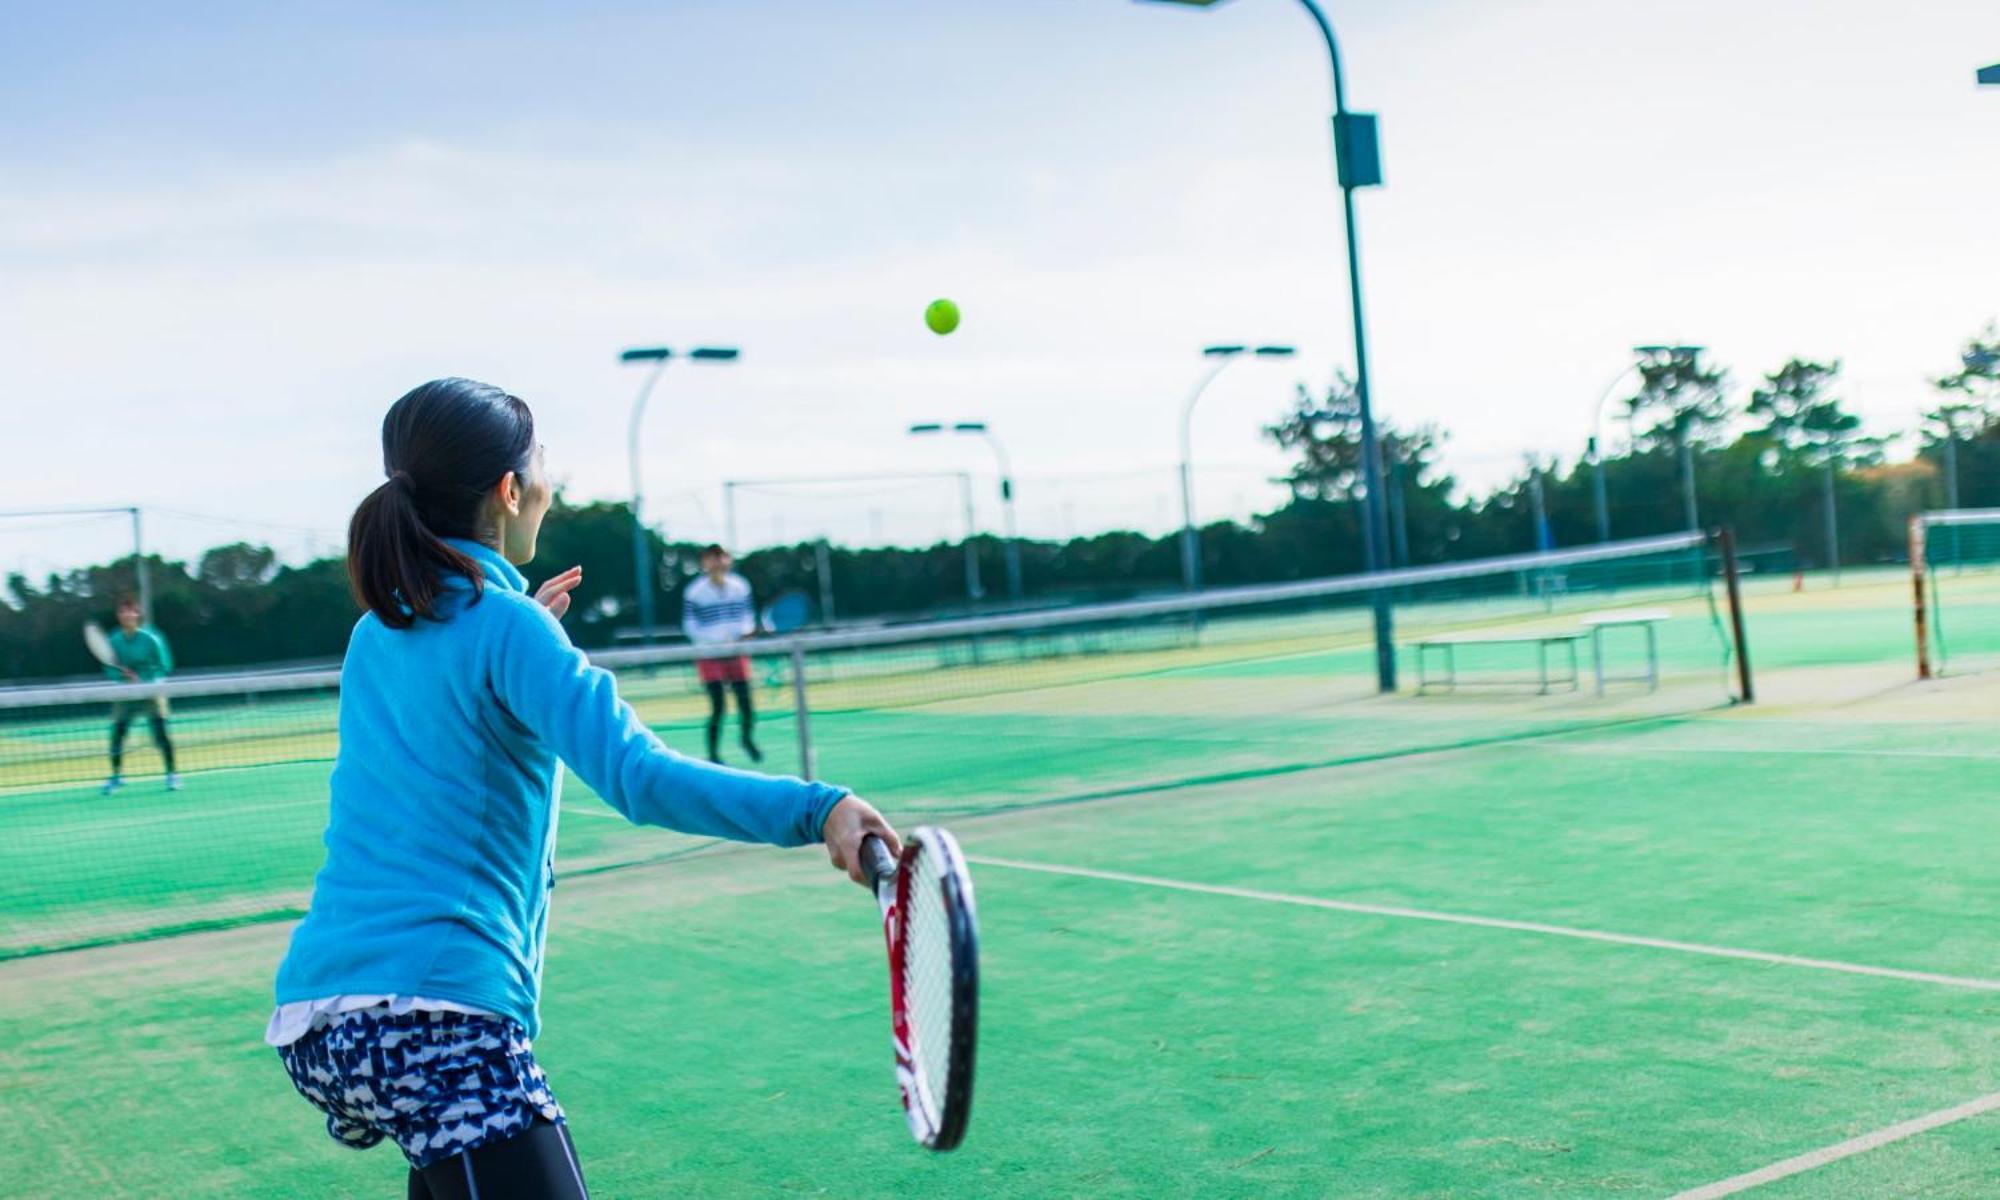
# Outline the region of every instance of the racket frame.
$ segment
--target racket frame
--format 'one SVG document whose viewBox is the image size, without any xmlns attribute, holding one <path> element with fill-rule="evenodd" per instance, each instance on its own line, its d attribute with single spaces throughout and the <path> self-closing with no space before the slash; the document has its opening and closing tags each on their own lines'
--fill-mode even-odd
<svg viewBox="0 0 2000 1200">
<path fill-rule="evenodd" d="M 96 660 L 106 667 L 115 667 L 119 665 L 115 653 L 103 628 L 94 621 L 84 623 L 82 635 L 87 649 Z"/>
<path fill-rule="evenodd" d="M 971 882 L 962 853 L 949 833 L 939 827 L 921 826 L 910 831 L 900 860 L 892 860 L 878 838 L 864 840 L 863 857 L 881 908 L 890 963 L 893 1041 L 897 1077 L 911 1134 L 918 1143 L 937 1152 L 952 1150 L 961 1142 L 969 1119 L 976 1057 L 978 1005 L 978 932 Z M 946 1055 L 946 1095 L 933 1097 L 918 1063 L 908 1004 L 908 937 L 904 915 L 910 912 L 918 856 L 929 853 L 938 858 L 938 879 L 951 949 L 952 1044 Z"/>
</svg>

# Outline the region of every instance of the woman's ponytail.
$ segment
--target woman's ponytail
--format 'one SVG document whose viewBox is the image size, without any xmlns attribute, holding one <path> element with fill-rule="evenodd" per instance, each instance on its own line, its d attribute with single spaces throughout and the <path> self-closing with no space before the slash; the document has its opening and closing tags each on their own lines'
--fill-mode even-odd
<svg viewBox="0 0 2000 1200">
<path fill-rule="evenodd" d="M 472 558 L 444 541 L 445 537 L 478 538 L 483 502 L 508 471 L 527 472 L 534 447 L 533 419 L 525 403 L 493 386 L 464 379 L 444 379 L 425 384 L 402 397 L 390 410 L 383 423 L 384 466 L 389 478 L 361 501 L 350 522 L 346 562 L 355 599 L 391 628 L 409 628 L 419 619 L 440 619 L 438 603 L 450 574 L 468 579 L 476 599 L 484 583 L 483 571 Z"/>
</svg>

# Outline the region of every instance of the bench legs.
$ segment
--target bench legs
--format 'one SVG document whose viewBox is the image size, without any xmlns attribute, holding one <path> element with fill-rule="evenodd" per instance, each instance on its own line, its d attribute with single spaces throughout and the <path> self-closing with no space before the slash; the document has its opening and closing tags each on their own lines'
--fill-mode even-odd
<svg viewBox="0 0 2000 1200">
<path fill-rule="evenodd" d="M 1537 669 L 1537 695 L 1548 695 L 1559 684 L 1566 684 L 1569 691 L 1578 691 L 1581 687 L 1580 661 L 1577 638 L 1559 638 L 1536 641 Z M 1456 690 L 1456 646 L 1450 643 L 1433 643 L 1419 642 L 1415 644 L 1418 674 L 1417 694 L 1425 694 L 1434 688 L 1444 691 Z M 1551 673 L 1549 647 L 1551 642 L 1561 642 L 1567 654 L 1567 672 L 1559 677 Z M 1437 651 L 1442 660 L 1442 675 L 1433 675 L 1431 651 Z"/>
<path fill-rule="evenodd" d="M 1643 675 L 1614 677 L 1619 682 L 1644 682 L 1649 692 L 1657 691 L 1660 684 L 1660 663 L 1656 625 L 1650 622 L 1631 622 L 1642 630 L 1645 641 L 1645 671 Z M 1605 658 L 1605 626 L 1592 626 L 1590 632 L 1596 694 L 1601 696 L 1605 694 L 1608 681 L 1615 679 L 1607 673 Z"/>
<path fill-rule="evenodd" d="M 1428 673 L 1428 651 L 1435 649 L 1441 651 L 1444 659 L 1444 678 L 1437 683 L 1442 690 L 1455 690 L 1456 679 L 1455 660 L 1455 648 L 1449 644 L 1433 645 L 1419 642 L 1416 647 L 1419 678 L 1418 694 L 1424 694 L 1431 688 L 1432 682 Z"/>
</svg>

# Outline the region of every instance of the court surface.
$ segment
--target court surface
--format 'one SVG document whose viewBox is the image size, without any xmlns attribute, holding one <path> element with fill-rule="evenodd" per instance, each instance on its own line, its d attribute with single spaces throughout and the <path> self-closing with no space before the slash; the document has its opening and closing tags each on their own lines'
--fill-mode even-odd
<svg viewBox="0 0 2000 1200">
<path fill-rule="evenodd" d="M 1763 703 L 1594 722 L 1547 719 L 1545 709 L 1488 737 L 1367 739 L 1371 727 L 1494 713 L 1508 698 L 1360 701 L 1304 716 L 1285 702 L 1298 661 L 1269 659 L 1273 713 L 1235 713 L 1274 742 L 1332 739 L 1251 768 L 1206 770 L 1198 710 L 1155 731 L 1160 785 L 1099 778 L 1086 713 L 1040 691 L 1017 732 L 925 773 L 909 738 L 1029 706 L 952 696 L 906 706 L 844 746 L 904 816 L 944 814 L 975 862 L 987 973 L 977 1102 L 964 1148 L 933 1157 L 907 1143 L 890 1076 L 879 924 L 868 896 L 827 869 L 821 852 L 717 848 L 659 833 L 626 834 L 585 794 L 566 800 L 564 856 L 651 864 L 570 873 L 557 888 L 540 1054 L 569 1113 L 594 1191 L 601 1196 L 1543 1196 L 1978 1197 L 2000 1190 L 2000 970 L 1991 957 L 2000 838 L 1988 808 L 2000 773 L 2000 675 L 1909 682 L 1906 579 L 1793 594 L 1775 583 L 1752 594 Z M 287 924 L 268 923 L 0 962 L 0 1157 L 18 1194 L 335 1197 L 401 1194 L 397 1156 L 336 1148 L 259 1040 Z M 1038 746 L 1066 804 L 1037 804 L 950 782 L 1020 765 Z M 1046 717 L 1064 717 L 1076 743 L 1051 740 Z M 1066 690 L 1104 720 L 1106 695 Z M 609 838 L 656 839 L 611 855 Z"/>
</svg>

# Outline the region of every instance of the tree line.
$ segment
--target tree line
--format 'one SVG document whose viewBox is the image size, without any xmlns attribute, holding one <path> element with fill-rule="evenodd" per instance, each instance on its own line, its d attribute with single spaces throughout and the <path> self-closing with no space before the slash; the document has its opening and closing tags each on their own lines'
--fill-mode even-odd
<svg viewBox="0 0 2000 1200">
<path fill-rule="evenodd" d="M 1380 423 L 1392 565 L 1427 565 L 1524 551 L 1651 535 L 1687 529 L 1690 506 L 1701 526 L 1732 525 L 1740 544 L 1805 568 L 1897 561 L 1906 554 L 1906 523 L 1912 512 L 1941 507 L 2000 507 L 2000 330 L 1990 327 L 1962 347 L 1959 370 L 1930 380 L 1935 396 L 1903 458 L 1892 457 L 1893 439 L 1866 435 L 1842 394 L 1839 362 L 1794 358 L 1766 372 L 1732 405 L 1730 372 L 1695 347 L 1649 347 L 1636 352 L 1627 391 L 1606 408 L 1618 437 L 1573 460 L 1527 459 L 1512 479 L 1483 496 L 1469 496 L 1443 466 L 1444 430 Z M 149 558 L 153 616 L 185 669 L 337 659 L 357 614 L 339 557 L 286 565 L 269 547 L 233 542 L 188 561 Z M 1289 455 L 1288 502 L 1246 523 L 1221 520 L 1198 531 L 1203 582 L 1217 586 L 1309 578 L 1363 570 L 1361 425 L 1351 380 L 1338 375 L 1325 389 L 1301 388 L 1263 433 Z M 841 621 L 894 619 L 1005 606 L 997 588 L 968 598 L 962 541 L 919 547 L 821 546 L 810 542 L 747 552 L 737 565 L 764 600 L 794 588 L 818 601 L 824 562 L 834 614 Z M 91 674 L 78 632 L 85 620 L 109 621 L 116 598 L 133 590 L 135 564 L 130 559 L 31 578 L 13 574 L 0 594 L 0 680 L 19 681 Z M 558 495 L 544 526 L 539 562 L 585 567 L 585 595 L 566 621 L 580 646 L 607 646 L 635 624 L 637 603 L 632 511 L 622 502 L 573 503 Z M 1180 585 L 1179 536 L 1113 531 L 1059 541 L 1026 540 L 1020 546 L 1025 602 L 1044 605 L 1124 598 Z M 647 531 L 667 621 L 676 620 L 680 587 L 697 572 L 700 546 Z M 969 541 L 986 580 L 1003 579 L 1003 545 L 990 534 Z"/>
</svg>

